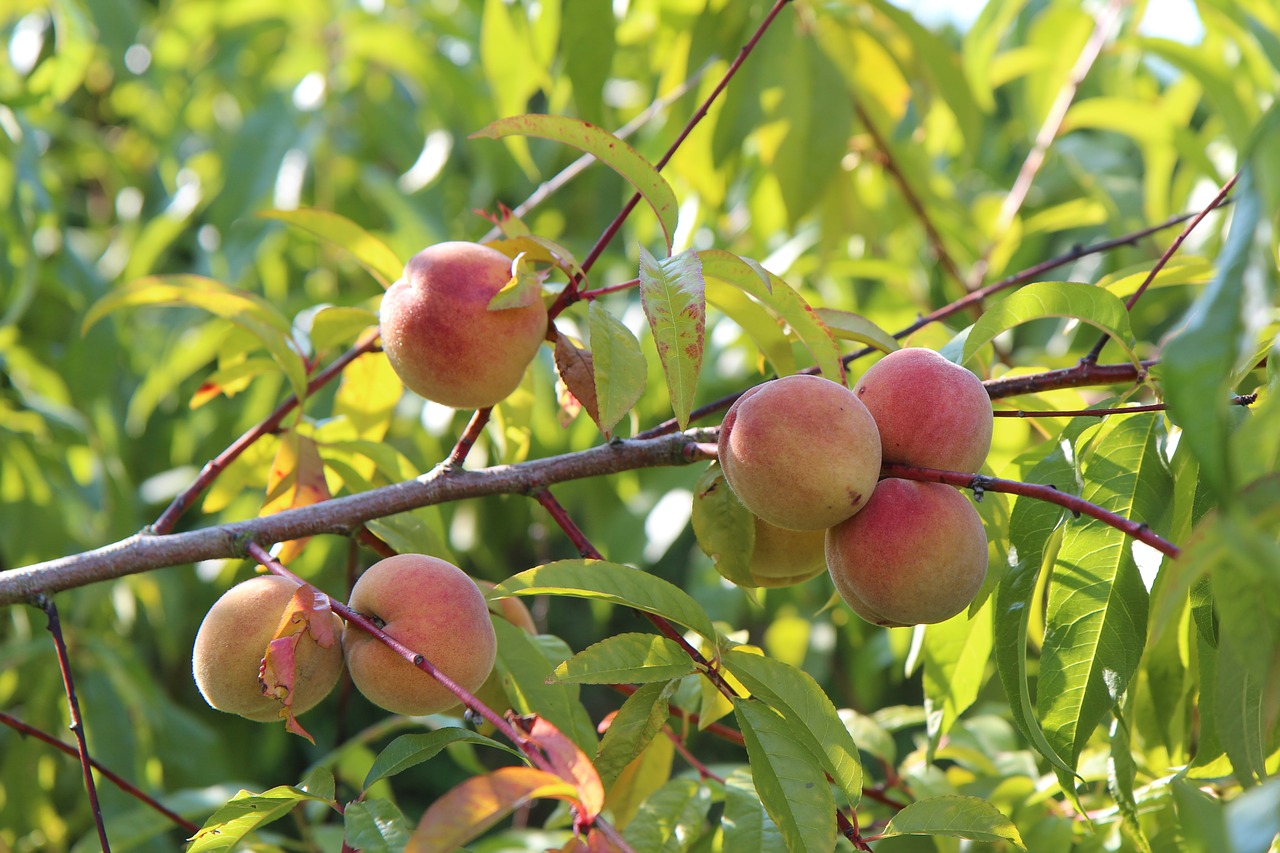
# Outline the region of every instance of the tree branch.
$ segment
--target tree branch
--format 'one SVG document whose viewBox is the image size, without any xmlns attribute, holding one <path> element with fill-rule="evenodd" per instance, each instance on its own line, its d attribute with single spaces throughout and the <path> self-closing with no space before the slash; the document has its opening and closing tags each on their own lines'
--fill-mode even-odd
<svg viewBox="0 0 1280 853">
<path fill-rule="evenodd" d="M 0 573 L 0 606 L 26 601 L 40 594 L 60 591 L 145 571 L 210 559 L 244 557 L 249 542 L 272 543 L 321 534 L 352 535 L 364 522 L 424 506 L 483 496 L 527 493 L 540 486 L 650 467 L 683 465 L 712 457 L 685 447 L 714 438 L 714 431 L 694 430 L 644 441 L 634 439 L 617 441 L 583 451 L 517 464 L 472 471 L 437 468 L 415 479 L 258 518 L 169 535 L 141 533 L 99 549 Z"/>
</svg>

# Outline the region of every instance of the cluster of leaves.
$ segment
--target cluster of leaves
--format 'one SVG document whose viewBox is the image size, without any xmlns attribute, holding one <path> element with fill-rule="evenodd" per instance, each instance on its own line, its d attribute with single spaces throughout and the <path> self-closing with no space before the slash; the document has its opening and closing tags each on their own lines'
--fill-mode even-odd
<svg viewBox="0 0 1280 853">
<path fill-rule="evenodd" d="M 1074 2 L 991 2 L 967 33 L 933 32 L 890 3 L 561 0 L 436 4 L 82 2 L 22 4 L 0 15 L 12 62 L 0 70 L 0 299 L 0 570 L 118 541 L 151 523 L 168 535 L 198 500 L 187 487 L 211 458 L 201 527 L 296 510 L 408 480 L 449 458 L 466 417 L 407 397 L 370 335 L 379 294 L 418 247 L 447 238 L 475 239 L 488 224 L 468 212 L 518 200 L 584 150 L 603 161 L 528 210 L 496 215 L 498 245 L 549 269 L 558 337 L 463 452 L 470 469 L 582 452 L 605 436 L 653 436 L 689 425 L 753 382 L 809 368 L 840 379 L 870 350 L 932 345 L 985 377 L 1000 410 L 1044 413 L 1000 422 L 987 474 L 1052 488 L 1144 526 L 1184 549 L 1174 560 L 1145 549 L 1116 526 L 1041 499 L 986 490 L 980 506 L 992 545 L 990 580 L 970 611 L 938 626 L 883 631 L 832 607 L 826 580 L 750 596 L 723 582 L 695 539 L 721 559 L 745 559 L 728 513 L 695 535 L 689 523 L 702 465 L 589 476 L 534 495 L 476 498 L 365 520 L 365 544 L 438 554 L 532 602 L 544 633 L 531 637 L 499 620 L 501 696 L 528 726 L 512 747 L 456 718 L 387 719 L 345 693 L 307 717 L 315 743 L 206 711 L 188 677 L 190 641 L 208 604 L 250 565 L 239 559 L 125 577 L 59 594 L 92 755 L 203 828 L 189 849 L 220 851 L 251 837 L 258 849 L 453 849 L 517 810 L 520 819 L 470 849 L 819 850 L 874 841 L 877 850 L 955 850 L 963 838 L 1034 850 L 1266 850 L 1274 845 L 1280 763 L 1280 423 L 1275 224 L 1280 204 L 1280 14 L 1265 0 L 1199 3 L 1204 32 L 1193 45 L 1143 35 L 1140 5 L 1090 14 Z M 0 847 L 91 850 L 98 840 L 73 761 L 0 728 Z M 7 716 L 53 731 L 64 721 L 64 689 L 27 607 L 0 613 L 0 702 Z M 272 556 L 338 600 L 366 555 L 340 536 L 290 539 Z M 104 786 L 101 802 L 114 849 L 171 849 L 181 829 L 137 799 Z M 1239 170 L 1228 217 L 1213 213 L 1147 284 L 1172 231 L 1094 252 L 1078 249 L 1198 209 Z M 1154 401 L 1168 412 L 1059 417 L 1052 414 Z M 646 203 L 612 242 L 608 225 L 634 190 Z M 1008 278 L 1008 291 L 981 288 L 1053 259 L 1060 272 Z M 630 145 L 600 129 L 636 122 Z M 649 634 L 637 612 L 676 629 Z M 335 390 L 317 381 L 341 357 Z M 1231 405 L 1231 395 L 1257 392 L 1252 409 Z"/>
</svg>

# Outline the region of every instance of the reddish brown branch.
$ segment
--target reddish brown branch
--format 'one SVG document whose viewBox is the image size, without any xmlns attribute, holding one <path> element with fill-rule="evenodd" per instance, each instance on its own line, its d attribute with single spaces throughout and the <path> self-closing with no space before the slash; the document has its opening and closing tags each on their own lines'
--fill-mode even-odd
<svg viewBox="0 0 1280 853">
<path fill-rule="evenodd" d="M 1141 381 L 1145 377 L 1146 369 L 1157 363 L 1156 359 L 1141 362 L 1141 370 L 1131 362 L 1113 365 L 1100 365 L 1083 361 L 1074 366 L 1030 375 L 1009 377 L 984 381 L 984 386 L 993 400 L 1007 397 L 1067 388 Z"/>
<path fill-rule="evenodd" d="M 299 404 L 297 396 L 291 394 L 266 418 L 250 429 L 203 467 L 191 485 L 175 498 L 149 529 L 153 534 L 165 534 L 172 531 L 177 522 L 221 473 L 246 450 L 264 436 L 275 432 L 284 420 Z M 375 333 L 343 354 L 308 382 L 307 393 L 311 394 L 338 376 L 349 364 L 362 355 L 376 350 L 378 337 Z"/>
<path fill-rule="evenodd" d="M 469 422 L 463 434 L 458 440 L 445 463 L 445 468 L 456 468 L 462 465 L 490 419 L 492 407 L 476 410 Z"/>
<path fill-rule="evenodd" d="M 87 740 L 73 679 L 66 645 L 57 609 L 51 596 L 40 596 L 36 603 L 45 613 L 47 620 L 47 629 L 53 637 L 58 662 L 68 703 L 70 723 L 69 727 L 75 735 L 85 786 L 103 853 L 110 853 L 104 820 L 93 776 L 93 761 L 88 753 Z"/>
<path fill-rule="evenodd" d="M 979 475 L 891 463 L 882 465 L 881 476 L 942 483 L 972 490 L 976 493 L 990 491 L 1030 497 L 1059 505 L 1076 514 L 1085 515 L 1103 522 L 1150 546 L 1170 557 L 1177 557 L 1181 552 L 1177 546 L 1155 534 L 1146 523 L 1131 520 L 1081 498 L 1059 490 L 1055 486 L 1029 483 Z"/>
<path fill-rule="evenodd" d="M 189 834 L 193 834 L 199 830 L 200 826 L 177 814 L 118 774 L 91 758 L 90 763 L 95 770 L 122 790 L 150 807 L 161 814 Z M 0 722 L 24 735 L 37 739 L 72 757 L 79 757 L 78 749 L 39 729 L 29 725 L 6 713 L 0 711 Z"/>
<path fill-rule="evenodd" d="M 1166 410 L 1166 404 L 1148 404 L 1144 405 L 1126 406 L 1109 408 L 1074 410 L 1047 410 L 1043 411 L 1013 410 L 994 410 L 995 417 L 1018 418 L 1063 417 L 1100 417 L 1162 411 Z M 1233 405 L 1248 406 L 1256 402 L 1258 394 L 1235 395 L 1229 402 Z"/>
</svg>

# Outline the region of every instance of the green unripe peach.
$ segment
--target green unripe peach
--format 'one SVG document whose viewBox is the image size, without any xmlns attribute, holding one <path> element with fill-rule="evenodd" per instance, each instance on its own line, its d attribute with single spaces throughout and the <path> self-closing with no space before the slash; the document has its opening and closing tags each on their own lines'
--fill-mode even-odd
<svg viewBox="0 0 1280 853">
<path fill-rule="evenodd" d="M 838 383 L 813 375 L 792 375 L 757 386 L 738 399 L 725 416 L 719 436 L 719 459 L 730 487 L 748 510 L 768 523 L 791 530 L 819 530 L 840 522 L 861 510 L 875 485 L 881 465 L 880 438 L 873 418 L 854 394 Z"/>
<path fill-rule="evenodd" d="M 942 622 L 966 609 L 981 587 L 987 570 L 987 540 L 980 516 L 965 495 L 949 485 L 888 478 L 879 483 L 866 506 L 855 516 L 827 531 L 826 554 L 828 569 L 836 590 L 858 615 L 878 625 L 897 626 Z"/>
<path fill-rule="evenodd" d="M 379 561 L 364 572 L 353 586 L 349 606 L 372 620 L 396 640 L 425 657 L 433 665 L 472 694 L 486 681 L 496 658 L 496 639 L 484 595 L 468 575 L 444 560 L 420 554 L 402 554 Z M 342 639 L 348 670 L 357 689 L 374 704 L 394 713 L 413 715 L 436 713 L 456 706 L 458 700 L 446 688 L 376 638 L 349 623 Z"/>
<path fill-rule="evenodd" d="M 793 585 L 810 579 L 825 571 L 825 530 L 790 530 L 776 526 L 754 517 L 754 545 L 750 562 L 750 575 L 756 586 L 769 588 Z"/>
<path fill-rule="evenodd" d="M 854 392 L 869 410 L 878 425 L 884 461 L 963 472 L 978 472 L 989 453 L 992 438 L 993 416 L 991 401 L 980 379 L 970 371 L 951 362 L 936 352 L 922 348 L 906 348 L 890 353 L 869 368 L 855 385 Z"/>
<path fill-rule="evenodd" d="M 388 360 L 407 387 L 427 399 L 456 408 L 486 408 L 499 402 L 515 391 L 547 332 L 547 312 L 541 300 L 522 306 L 489 311 L 489 300 L 512 279 L 512 261 L 493 248 L 470 242 L 444 242 L 424 249 L 408 261 L 402 278 L 389 287 L 383 297 L 380 310 L 381 338 Z"/>
<path fill-rule="evenodd" d="M 199 627 L 193 649 L 193 675 L 203 697 L 214 708 L 263 723 L 278 720 L 284 705 L 275 698 L 264 695 L 259 678 L 260 667 L 286 608 L 299 585 L 277 575 L 262 575 L 247 580 L 231 588 L 214 603 Z M 334 643 L 327 648 L 321 647 L 309 631 L 303 632 L 294 650 L 295 679 L 290 707 L 296 717 L 320 702 L 335 686 L 343 670 L 343 655 L 338 639 L 344 623 L 336 614 L 332 614 Z"/>
</svg>

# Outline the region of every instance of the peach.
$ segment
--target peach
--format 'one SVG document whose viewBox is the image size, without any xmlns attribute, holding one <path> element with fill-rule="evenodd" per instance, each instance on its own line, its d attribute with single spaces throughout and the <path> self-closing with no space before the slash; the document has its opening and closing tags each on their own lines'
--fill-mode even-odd
<svg viewBox="0 0 1280 853">
<path fill-rule="evenodd" d="M 259 669 L 286 608 L 299 585 L 277 575 L 260 575 L 233 586 L 214 603 L 199 627 L 193 647 L 193 674 L 200 692 L 211 707 L 263 723 L 278 720 L 284 705 L 274 697 L 264 695 L 259 678 Z M 294 716 L 304 713 L 319 703 L 335 686 L 343 670 L 342 648 L 336 639 L 342 631 L 343 621 L 333 613 L 335 642 L 328 648 L 321 647 L 308 632 L 304 632 L 294 651 L 295 675 L 291 705 Z"/>
<path fill-rule="evenodd" d="M 826 558 L 830 576 L 839 594 L 858 615 L 877 625 L 896 626 L 942 622 L 964 610 L 981 588 L 987 569 L 987 537 L 979 514 L 964 494 L 949 485 L 890 478 L 879 482 L 866 506 L 856 515 L 826 533 Z"/>
<path fill-rule="evenodd" d="M 880 438 L 873 418 L 856 396 L 842 385 L 819 376 L 792 375 L 754 387 L 737 400 L 725 416 L 719 436 L 719 459 L 730 487 L 750 512 L 769 523 L 790 530 L 820 530 L 844 520 L 862 508 L 875 485 L 881 465 Z"/>
<path fill-rule="evenodd" d="M 420 554 L 401 554 L 379 561 L 366 570 L 353 586 L 349 606 L 369 618 L 393 638 L 419 654 L 466 690 L 474 693 L 487 679 L 496 659 L 496 639 L 484 595 L 468 575 L 444 560 Z M 435 713 L 456 706 L 457 698 L 432 677 L 404 659 L 378 639 L 349 623 L 342 637 L 347 666 L 356 687 L 369 701 L 393 713 L 416 715 Z"/>
<path fill-rule="evenodd" d="M 453 408 L 485 408 L 502 401 L 517 387 L 547 332 L 547 311 L 540 298 L 527 305 L 489 311 L 489 301 L 512 277 L 512 261 L 496 249 L 469 242 L 444 242 L 424 249 L 408 261 L 402 278 L 389 287 L 383 297 L 380 310 L 381 339 L 389 361 L 406 386 L 423 397 Z"/>
<path fill-rule="evenodd" d="M 804 582 L 820 574 L 826 569 L 825 554 L 825 530 L 790 530 L 776 526 L 754 517 L 754 546 L 750 561 L 750 576 L 758 587 L 782 587 Z"/>
<path fill-rule="evenodd" d="M 927 348 L 906 348 L 888 354 L 866 371 L 854 387 L 854 392 L 869 410 L 878 425 L 884 461 L 963 472 L 979 472 L 990 449 L 993 425 L 992 407 L 989 395 L 976 375 Z"/>
</svg>

